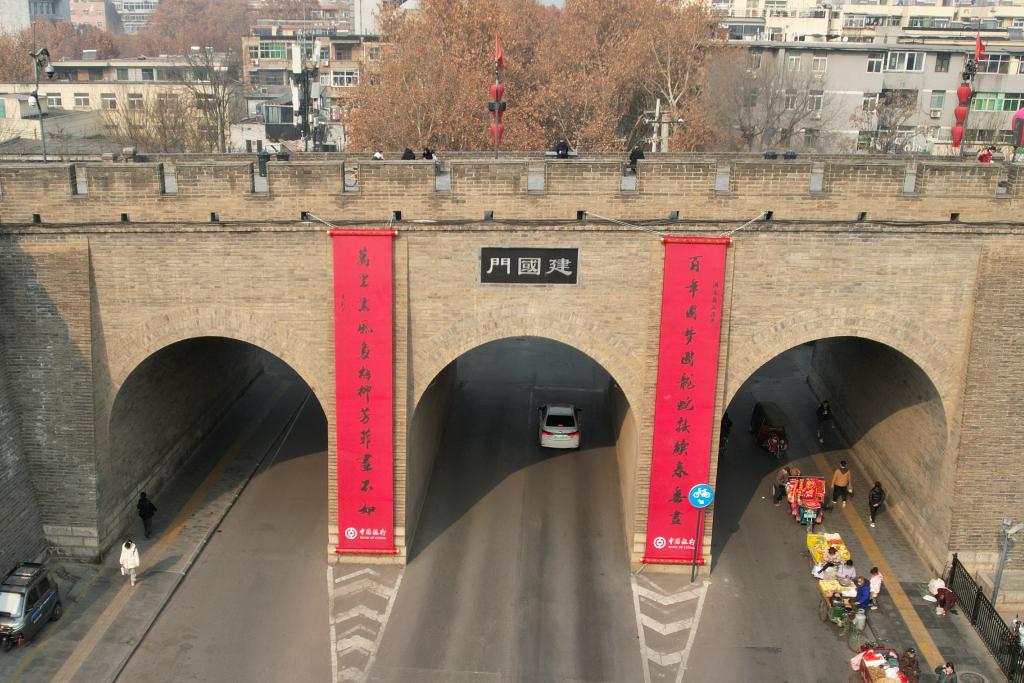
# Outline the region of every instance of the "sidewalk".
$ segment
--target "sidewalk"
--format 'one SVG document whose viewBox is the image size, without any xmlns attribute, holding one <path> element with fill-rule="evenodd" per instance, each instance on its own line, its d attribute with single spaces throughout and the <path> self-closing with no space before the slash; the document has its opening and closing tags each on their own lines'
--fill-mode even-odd
<svg viewBox="0 0 1024 683">
<path fill-rule="evenodd" d="M 268 453 L 272 453 L 304 398 L 307 389 L 276 374 L 266 374 L 257 379 L 171 483 L 153 500 L 158 508 L 152 539 L 142 539 L 141 524 L 129 531 L 139 547 L 142 563 L 138 584 L 133 588 L 119 572 L 117 548 L 110 550 L 101 566 L 52 562 L 64 598 L 65 610 L 63 619 L 44 628 L 30 645 L 0 655 L 0 678 L 15 683 L 78 681 L 96 683 L 115 679 L 175 591 L 191 565 Z"/>
<path fill-rule="evenodd" d="M 930 673 L 938 663 L 929 660 L 953 661 L 961 680 L 997 682 L 1006 680 L 982 641 L 957 607 L 946 617 L 936 616 L 934 604 L 922 599 L 928 592 L 927 582 L 938 577 L 927 569 L 883 506 L 876 518 L 876 528 L 869 527 L 867 497 L 870 481 L 837 431 L 826 433 L 826 445 L 818 444 L 811 427 L 797 424 L 795 429 L 808 431 L 800 436 L 800 442 L 816 445 L 804 460 L 804 474 L 819 474 L 829 481 L 835 467 L 844 459 L 850 463 L 856 492 L 844 509 L 841 502 L 827 510 L 821 530 L 840 533 L 850 550 L 859 574 L 866 576 L 877 563 L 885 578 L 878 609 L 869 611 L 868 622 L 876 640 L 901 651 L 913 645 L 922 657 L 922 682 L 931 681 L 937 677 Z M 802 414 L 813 414 L 814 405 L 801 406 Z"/>
</svg>

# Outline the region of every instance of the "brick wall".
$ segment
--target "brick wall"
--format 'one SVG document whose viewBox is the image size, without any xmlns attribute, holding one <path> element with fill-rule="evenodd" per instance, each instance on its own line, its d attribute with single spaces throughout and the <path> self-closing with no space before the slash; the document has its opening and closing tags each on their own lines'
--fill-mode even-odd
<svg viewBox="0 0 1024 683">
<path fill-rule="evenodd" d="M 853 220 L 863 211 L 873 220 L 946 221 L 956 212 L 962 221 L 1015 221 L 1022 205 L 1021 167 L 953 162 L 827 158 L 819 161 L 770 161 L 724 156 L 720 158 L 666 158 L 641 162 L 635 189 L 622 189 L 621 161 L 609 159 L 554 161 L 455 159 L 447 161 L 451 189 L 436 190 L 434 168 L 430 162 L 348 162 L 328 159 L 269 163 L 265 191 L 253 181 L 254 163 L 231 158 L 166 158 L 166 163 L 0 164 L 0 223 L 28 223 L 36 213 L 45 224 L 119 221 L 123 213 L 132 221 L 209 221 L 212 213 L 223 221 L 274 220 L 294 221 L 305 211 L 336 221 L 384 221 L 397 209 L 406 217 L 436 220 L 478 219 L 489 209 L 499 219 L 573 219 L 577 210 L 624 219 L 661 219 L 674 210 L 684 219 L 747 220 L 768 209 L 776 219 Z M 543 171 L 543 190 L 530 190 L 527 179 L 532 167 Z M 728 191 L 715 191 L 717 177 L 723 178 Z M 347 170 L 351 186 L 343 184 Z"/>
<path fill-rule="evenodd" d="M 5 571 L 19 561 L 34 559 L 43 549 L 45 545 L 35 489 L 29 475 L 26 459 L 22 450 L 17 414 L 7 380 L 7 370 L 2 343 L 0 343 L 0 489 L 3 493 L 0 497 L 0 569 Z"/>
<path fill-rule="evenodd" d="M 87 237 L 63 235 L 25 239 L 2 236 L 0 242 L 0 345 L 4 350 L 9 399 L 17 413 L 21 440 L 48 544 L 60 546 L 72 555 L 92 558 L 97 550 L 96 472 L 93 445 L 92 319 Z"/>
<path fill-rule="evenodd" d="M 1021 240 L 991 240 L 985 245 L 980 262 L 964 398 L 962 438 L 960 442 L 955 486 L 952 492 L 953 512 L 951 547 L 960 552 L 962 561 L 973 570 L 994 567 L 999 550 L 1001 521 L 1006 516 L 1019 523 L 1024 517 L 1024 509 L 1021 505 L 1024 488 L 1024 431 L 1020 424 L 1024 379 L 1022 352 L 1024 348 L 1024 300 L 1021 295 L 1021 285 L 1024 281 L 1024 247 Z M 1024 562 L 1024 544 L 1018 541 L 1012 552 L 1008 569 L 1021 569 Z"/>
<path fill-rule="evenodd" d="M 946 562 L 952 509 L 949 503 L 956 476 L 956 449 L 947 447 L 947 426 L 941 400 L 929 378 L 904 355 L 884 345 L 858 338 L 840 337 L 817 341 L 812 355 L 811 384 L 820 399 L 828 398 L 835 414 L 835 421 L 852 446 L 851 452 L 867 479 L 853 482 L 858 496 L 852 501 L 862 516 L 867 514 L 867 494 L 874 481 L 880 481 L 887 493 L 884 515 L 894 520 L 909 539 L 917 539 L 917 545 L 934 571 L 941 572 Z"/>
</svg>

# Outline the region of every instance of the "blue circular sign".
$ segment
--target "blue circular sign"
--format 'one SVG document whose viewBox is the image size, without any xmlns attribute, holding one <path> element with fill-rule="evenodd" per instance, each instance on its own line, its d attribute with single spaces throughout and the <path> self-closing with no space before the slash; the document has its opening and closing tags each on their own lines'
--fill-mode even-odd
<svg viewBox="0 0 1024 683">
<path fill-rule="evenodd" d="M 714 498 L 714 490 L 707 484 L 697 484 L 690 489 L 689 494 L 689 501 L 692 506 L 699 509 L 708 507 L 712 502 Z"/>
</svg>

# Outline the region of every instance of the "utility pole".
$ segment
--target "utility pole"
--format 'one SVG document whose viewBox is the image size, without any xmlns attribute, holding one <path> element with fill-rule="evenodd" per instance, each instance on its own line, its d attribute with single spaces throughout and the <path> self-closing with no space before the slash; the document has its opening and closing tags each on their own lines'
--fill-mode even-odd
<svg viewBox="0 0 1024 683">
<path fill-rule="evenodd" d="M 38 89 L 39 85 L 39 68 L 42 66 L 48 78 L 52 78 L 54 73 L 54 68 L 50 63 L 50 56 L 47 48 L 42 48 L 30 53 L 33 59 L 34 75 L 35 87 L 33 93 L 39 119 L 40 135 L 42 146 L 43 163 L 47 163 L 47 156 L 45 132 L 44 117 L 41 106 Z"/>
</svg>

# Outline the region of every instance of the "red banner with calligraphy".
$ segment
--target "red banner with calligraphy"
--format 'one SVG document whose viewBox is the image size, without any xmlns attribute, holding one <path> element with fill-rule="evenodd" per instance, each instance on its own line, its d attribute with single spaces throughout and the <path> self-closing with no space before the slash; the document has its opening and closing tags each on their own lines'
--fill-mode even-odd
<svg viewBox="0 0 1024 683">
<path fill-rule="evenodd" d="M 337 469 L 339 553 L 395 553 L 394 518 L 393 396 L 393 240 L 396 233 L 391 230 L 348 230 L 334 229 L 329 232 L 333 242 Z"/>
<path fill-rule="evenodd" d="M 646 547 L 643 561 L 651 563 L 703 564 L 701 527 L 704 512 L 691 505 L 687 496 L 694 485 L 708 483 L 717 378 L 725 265 L 728 238 L 664 237 L 665 252 L 657 382 Z"/>
</svg>

